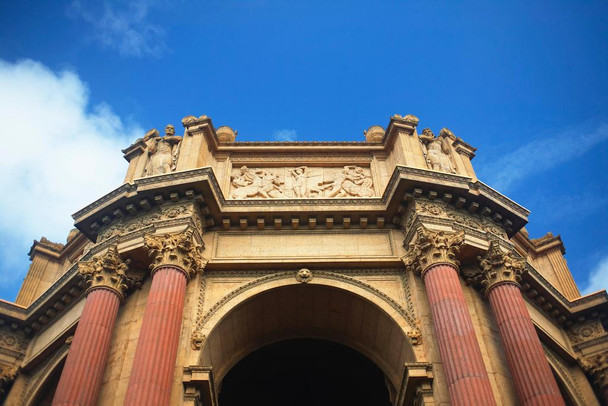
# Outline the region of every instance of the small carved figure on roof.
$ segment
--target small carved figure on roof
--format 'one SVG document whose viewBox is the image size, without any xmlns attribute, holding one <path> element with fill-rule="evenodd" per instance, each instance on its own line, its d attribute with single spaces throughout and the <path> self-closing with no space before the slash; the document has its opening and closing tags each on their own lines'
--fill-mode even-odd
<svg viewBox="0 0 608 406">
<path fill-rule="evenodd" d="M 435 137 L 431 129 L 425 128 L 419 137 L 428 167 L 433 170 L 451 173 L 455 173 L 455 166 L 451 159 L 449 142 L 446 136 Z"/>
<path fill-rule="evenodd" d="M 158 130 L 153 130 L 147 133 L 143 141 L 148 141 L 148 162 L 144 170 L 144 176 L 149 176 L 168 173 L 176 169 L 177 158 L 179 154 L 179 149 L 181 138 L 180 136 L 175 136 L 175 131 L 174 126 L 169 124 L 165 129 L 165 137 L 158 136 Z"/>
</svg>

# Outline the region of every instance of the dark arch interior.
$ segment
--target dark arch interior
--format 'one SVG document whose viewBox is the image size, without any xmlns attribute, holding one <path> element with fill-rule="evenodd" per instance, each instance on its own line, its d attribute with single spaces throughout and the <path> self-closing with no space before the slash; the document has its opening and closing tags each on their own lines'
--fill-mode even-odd
<svg viewBox="0 0 608 406">
<path fill-rule="evenodd" d="M 382 371 L 368 359 L 353 349 L 330 341 L 315 339 L 291 339 L 269 345 L 255 351 L 236 364 L 223 379 L 219 396 L 219 406 L 286 406 L 338 406 L 342 405 L 355 406 L 390 406 L 389 394 Z"/>
</svg>

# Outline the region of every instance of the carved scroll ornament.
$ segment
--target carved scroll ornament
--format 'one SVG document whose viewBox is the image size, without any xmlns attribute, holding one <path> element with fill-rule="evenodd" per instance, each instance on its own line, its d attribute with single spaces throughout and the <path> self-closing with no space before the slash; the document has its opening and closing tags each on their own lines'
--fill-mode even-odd
<svg viewBox="0 0 608 406">
<path fill-rule="evenodd" d="M 602 353 L 592 356 L 582 358 L 578 361 L 583 369 L 593 380 L 598 389 L 603 390 L 604 388 L 608 388 L 608 353 Z"/>
<path fill-rule="evenodd" d="M 194 234 L 192 229 L 188 229 L 182 233 L 158 235 L 146 235 L 144 238 L 144 243 L 149 252 L 152 262 L 150 266 L 153 272 L 158 268 L 164 266 L 173 266 L 178 268 L 185 272 L 188 277 L 192 276 L 197 272 L 202 272 L 207 262 L 202 255 L 203 246 L 195 241 Z"/>
<path fill-rule="evenodd" d="M 421 225 L 417 230 L 417 239 L 415 243 L 410 246 L 408 252 L 402 259 L 407 268 L 413 270 L 418 273 L 423 274 L 431 267 L 438 264 L 448 264 L 457 268 L 460 264 L 456 257 L 459 252 L 460 247 L 464 241 L 464 232 L 460 231 L 453 233 L 442 231 L 432 231 Z"/>
<path fill-rule="evenodd" d="M 98 288 L 106 288 L 112 290 L 123 300 L 126 289 L 140 282 L 142 277 L 134 273 L 127 275 L 128 265 L 131 260 L 123 260 L 119 254 L 116 246 L 111 246 L 103 256 L 94 258 L 90 261 L 83 261 L 79 262 L 78 267 L 79 274 L 86 280 L 89 286 L 88 291 Z"/>
</svg>

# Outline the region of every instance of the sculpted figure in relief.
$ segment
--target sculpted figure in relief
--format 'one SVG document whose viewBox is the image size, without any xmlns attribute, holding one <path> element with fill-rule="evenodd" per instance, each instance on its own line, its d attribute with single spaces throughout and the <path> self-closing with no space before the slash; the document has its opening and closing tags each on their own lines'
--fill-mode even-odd
<svg viewBox="0 0 608 406">
<path fill-rule="evenodd" d="M 178 156 L 181 137 L 174 135 L 175 131 L 174 126 L 169 124 L 165 129 L 165 137 L 160 137 L 157 130 L 149 131 L 144 140 L 149 142 L 148 153 L 148 162 L 144 170 L 144 176 L 149 176 L 167 173 L 175 170 Z"/>
<path fill-rule="evenodd" d="M 231 198 L 235 199 L 258 198 L 311 198 L 336 197 L 370 197 L 374 196 L 373 182 L 370 174 L 365 169 L 355 165 L 348 165 L 341 168 L 316 168 L 313 172 L 310 167 L 304 166 L 272 170 L 261 168 L 253 169 L 243 166 L 231 175 Z"/>
<path fill-rule="evenodd" d="M 251 169 L 246 166 L 242 166 L 238 175 L 232 177 L 232 185 L 234 189 L 231 194 L 232 198 L 238 199 L 258 197 L 269 198 L 278 198 L 282 197 L 280 178 L 268 170 L 255 169 Z"/>
<path fill-rule="evenodd" d="M 294 179 L 293 188 L 294 196 L 298 198 L 307 197 L 307 193 L 308 185 L 307 186 L 308 178 L 306 172 L 307 167 L 302 166 L 290 171 Z"/>
<path fill-rule="evenodd" d="M 370 197 L 374 195 L 374 192 L 372 187 L 373 183 L 371 177 L 363 172 L 363 168 L 354 165 L 352 166 L 344 166 L 343 170 L 337 174 L 333 182 L 329 184 L 329 191 L 327 192 L 327 196 L 332 197 L 342 197 L 346 196 L 361 197 Z"/>
<path fill-rule="evenodd" d="M 429 168 L 437 171 L 441 171 L 451 173 L 456 173 L 454 165 L 451 160 L 449 145 L 449 140 L 445 137 L 435 137 L 431 129 L 425 128 L 419 138 L 421 142 L 426 161 Z"/>
</svg>

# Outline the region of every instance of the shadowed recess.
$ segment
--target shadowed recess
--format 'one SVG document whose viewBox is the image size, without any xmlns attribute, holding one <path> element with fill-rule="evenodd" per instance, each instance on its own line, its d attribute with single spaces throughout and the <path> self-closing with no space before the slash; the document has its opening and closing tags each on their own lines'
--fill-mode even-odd
<svg viewBox="0 0 608 406">
<path fill-rule="evenodd" d="M 390 406 L 389 395 L 382 371 L 368 359 L 356 351 L 343 345 L 324 340 L 312 339 L 293 339 L 283 341 L 266 346 L 250 354 L 233 367 L 222 382 L 219 398 L 219 406 L 255 405 L 274 406 L 331 406 L 345 405 L 354 406 Z"/>
</svg>

